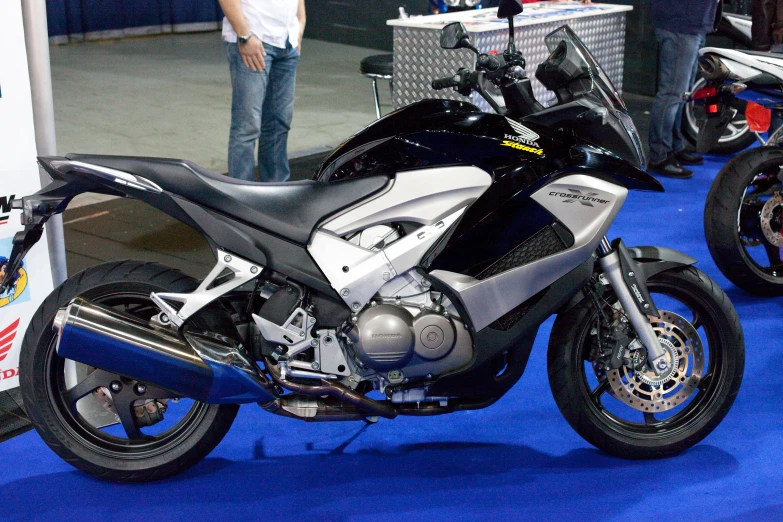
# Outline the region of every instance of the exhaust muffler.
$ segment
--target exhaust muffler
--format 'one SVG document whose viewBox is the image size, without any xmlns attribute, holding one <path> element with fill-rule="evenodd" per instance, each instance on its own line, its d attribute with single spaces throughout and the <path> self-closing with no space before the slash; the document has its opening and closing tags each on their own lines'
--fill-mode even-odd
<svg viewBox="0 0 783 522">
<path fill-rule="evenodd" d="M 156 327 L 138 318 L 77 297 L 67 307 L 59 310 L 55 318 L 53 328 L 59 335 L 57 350 L 59 356 L 70 359 L 165 388 L 176 394 L 211 404 L 260 402 L 266 404 L 279 396 L 265 377 L 260 374 L 256 366 L 230 339 L 186 333 L 182 336 L 172 331 Z"/>
</svg>

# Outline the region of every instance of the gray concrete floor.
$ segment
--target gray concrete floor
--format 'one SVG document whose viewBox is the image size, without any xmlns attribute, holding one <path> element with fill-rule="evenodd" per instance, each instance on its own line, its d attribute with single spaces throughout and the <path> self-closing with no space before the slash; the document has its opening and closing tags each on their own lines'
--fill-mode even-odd
<svg viewBox="0 0 783 522">
<path fill-rule="evenodd" d="M 138 155 L 183 158 L 220 172 L 226 172 L 231 95 L 229 72 L 219 32 L 171 35 L 72 44 L 51 47 L 51 56 L 58 152 L 62 154 L 77 152 Z M 295 114 L 289 141 L 290 152 L 294 153 L 334 146 L 375 119 L 370 81 L 358 73 L 359 62 L 364 57 L 379 51 L 305 39 L 297 79 Z M 388 89 L 381 89 L 382 101 L 390 107 Z"/>
</svg>

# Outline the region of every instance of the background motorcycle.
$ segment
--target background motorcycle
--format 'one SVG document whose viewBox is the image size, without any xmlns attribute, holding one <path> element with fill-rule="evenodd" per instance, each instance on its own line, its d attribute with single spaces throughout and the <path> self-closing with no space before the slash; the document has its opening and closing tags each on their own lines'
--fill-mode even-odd
<svg viewBox="0 0 783 522">
<path fill-rule="evenodd" d="M 732 154 L 748 147 L 754 142 L 755 136 L 749 128 L 745 114 L 746 101 L 736 97 L 731 104 L 732 118 L 720 137 L 706 152 L 714 154 Z M 740 48 L 748 49 L 752 47 L 751 34 L 752 21 L 750 17 L 726 12 L 722 12 L 721 19 L 715 34 L 729 38 Z M 697 145 L 699 131 L 706 118 L 701 104 L 689 100 L 684 106 L 682 119 L 681 130 L 683 137 L 693 146 Z M 699 91 L 705 87 L 706 82 L 699 70 L 692 92 Z"/>
<path fill-rule="evenodd" d="M 64 209 L 75 194 L 93 191 L 138 198 L 190 225 L 206 237 L 218 258 L 214 270 L 200 283 L 162 265 L 134 261 L 98 265 L 70 278 L 44 301 L 24 336 L 20 367 L 23 397 L 37 431 L 58 455 L 89 474 L 116 481 L 149 481 L 179 472 L 206 456 L 229 429 L 240 403 L 258 403 L 268 412 L 304 420 L 373 420 L 379 416 L 442 414 L 491 406 L 522 376 L 539 326 L 552 314 L 557 314 L 549 345 L 549 380 L 557 405 L 574 430 L 606 452 L 628 458 L 652 458 L 676 454 L 703 439 L 725 417 L 739 389 L 744 365 L 743 335 L 735 310 L 722 291 L 683 254 L 656 246 L 627 249 L 619 238 L 610 243 L 605 234 L 631 189 L 663 191 L 660 183 L 643 171 L 645 161 L 637 132 L 619 96 L 582 42 L 565 26 L 545 38 L 552 53 L 536 76 L 557 95 L 558 104 L 544 109 L 534 99 L 522 56 L 513 44 L 513 18 L 522 8 L 515 0 L 503 0 L 498 15 L 509 20 L 511 40 L 501 56 L 478 54 L 461 24 L 450 24 L 441 32 L 441 46 L 477 53 L 477 67 L 433 82 L 433 87 L 479 92 L 494 104 L 482 87 L 487 79 L 501 90 L 507 107 L 489 115 L 466 103 L 428 99 L 392 113 L 350 138 L 325 159 L 312 181 L 259 185 L 227 179 L 184 161 L 87 155 L 38 159 L 55 180 L 37 194 L 14 203 L 26 226 L 15 238 L 10 264 L 14 267 L 40 237 L 45 220 Z"/>
<path fill-rule="evenodd" d="M 722 273 L 737 286 L 757 295 L 783 295 L 783 260 L 781 254 L 783 243 L 783 152 L 780 148 L 782 133 L 780 116 L 783 105 L 783 55 L 759 52 L 706 48 L 701 51 L 700 67 L 709 84 L 692 94 L 705 106 L 709 117 L 704 123 L 698 149 L 707 151 L 726 124 L 735 99 L 746 99 L 749 128 L 763 145 L 734 157 L 723 167 L 714 181 L 705 206 L 705 233 L 711 254 Z M 759 133 L 772 130 L 766 141 Z M 773 121 L 776 128 L 769 129 Z"/>
</svg>

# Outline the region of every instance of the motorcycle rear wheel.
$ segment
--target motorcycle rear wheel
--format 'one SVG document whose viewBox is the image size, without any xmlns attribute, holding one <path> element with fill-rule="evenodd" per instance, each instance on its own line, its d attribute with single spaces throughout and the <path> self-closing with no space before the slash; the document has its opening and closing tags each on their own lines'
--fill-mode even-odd
<svg viewBox="0 0 783 522">
<path fill-rule="evenodd" d="M 745 350 L 742 330 L 736 312 L 727 297 L 714 281 L 694 267 L 682 267 L 660 273 L 648 280 L 648 287 L 660 311 L 677 307 L 690 312 L 668 313 L 668 317 L 676 317 L 674 324 L 658 329 L 660 340 L 674 339 L 667 344 L 679 353 L 681 374 L 673 373 L 674 379 L 658 387 L 647 387 L 630 372 L 613 373 L 596 371 L 595 384 L 589 381 L 596 365 L 590 362 L 591 339 L 597 314 L 593 301 L 588 298 L 556 318 L 549 344 L 548 369 L 550 386 L 559 409 L 572 428 L 588 442 L 609 454 L 628 459 L 649 459 L 673 456 L 695 445 L 716 428 L 729 411 L 739 390 L 743 375 Z M 616 302 L 609 288 L 603 296 L 605 303 Z M 653 400 L 644 400 L 646 394 L 652 394 Z M 650 319 L 654 326 L 661 322 Z M 682 332 L 692 332 L 688 338 Z"/>
<path fill-rule="evenodd" d="M 185 399 L 181 405 L 177 400 L 162 403 L 170 406 L 157 424 L 147 425 L 135 418 L 121 418 L 118 397 L 108 389 L 116 383 L 127 391 L 140 384 L 151 390 L 155 387 L 118 375 L 99 380 L 101 369 L 81 370 L 81 382 L 71 387 L 67 382 L 68 365 L 75 364 L 58 356 L 56 352 L 57 334 L 51 329 L 55 313 L 76 297 L 80 296 L 149 320 L 157 311 L 149 298 L 150 292 L 190 292 L 198 286 L 196 281 L 178 271 L 158 264 L 129 261 L 97 265 L 70 278 L 45 299 L 34 316 L 24 338 L 20 359 L 20 385 L 27 412 L 35 428 L 47 445 L 61 458 L 78 469 L 102 479 L 117 482 L 145 482 L 167 478 L 184 470 L 200 461 L 214 449 L 230 428 L 238 410 L 238 405 L 211 405 Z M 96 425 L 77 404 L 85 399 L 103 401 L 110 415 L 113 411 L 122 422 L 118 425 Z M 214 328 L 221 322 L 217 314 L 200 314 L 196 320 L 199 327 Z M 139 408 L 164 397 L 141 400 L 131 395 L 128 410 L 137 413 Z M 72 391 L 79 386 L 91 388 L 97 382 L 98 388 L 83 396 Z"/>
<path fill-rule="evenodd" d="M 708 153 L 723 155 L 732 154 L 742 150 L 753 144 L 756 139 L 755 135 L 750 131 L 745 115 L 746 101 L 735 98 L 731 104 L 736 113 L 732 121 L 723 133 L 720 139 Z M 701 125 L 704 120 L 704 108 L 693 102 L 684 103 L 682 116 L 681 131 L 684 138 L 695 148 Z M 703 78 L 699 77 L 694 85 L 694 91 L 705 86 L 706 82 Z"/>
<path fill-rule="evenodd" d="M 758 147 L 742 153 L 727 163 L 716 176 L 706 200 L 704 215 L 704 230 L 710 254 L 721 272 L 733 283 L 747 292 L 761 296 L 783 296 L 783 250 L 770 244 L 759 229 L 761 216 L 747 215 L 747 223 L 741 213 L 744 199 L 754 193 L 748 189 L 763 175 L 771 176 L 771 183 L 776 184 L 783 164 L 783 150 L 777 147 Z M 772 210 L 777 214 L 776 230 L 780 231 L 781 208 Z M 748 249 L 756 246 L 764 248 L 765 253 L 753 254 Z M 749 240 L 749 235 L 753 235 L 758 245 L 752 245 Z"/>
</svg>

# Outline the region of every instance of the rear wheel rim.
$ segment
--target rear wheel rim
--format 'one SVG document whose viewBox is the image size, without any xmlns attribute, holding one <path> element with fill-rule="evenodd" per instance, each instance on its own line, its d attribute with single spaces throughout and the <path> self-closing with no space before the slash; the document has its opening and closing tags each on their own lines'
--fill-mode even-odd
<svg viewBox="0 0 783 522">
<path fill-rule="evenodd" d="M 737 211 L 735 228 L 737 236 L 737 241 L 743 257 L 754 271 L 759 272 L 772 281 L 783 278 L 783 251 L 780 246 L 774 245 L 766 238 L 762 228 L 762 212 L 768 200 L 776 196 L 753 197 L 756 192 L 764 192 L 766 188 L 780 183 L 777 177 L 783 164 L 783 158 L 773 158 L 758 165 L 749 173 L 750 179 L 742 193 Z M 774 224 L 777 229 L 783 228 L 781 221 L 780 208 L 775 208 L 778 213 Z M 769 264 L 761 264 L 756 257 L 764 257 Z M 758 204 L 753 203 L 754 199 L 758 199 Z M 749 249 L 755 249 L 752 253 Z"/>
<path fill-rule="evenodd" d="M 152 458 L 168 452 L 188 439 L 199 426 L 208 413 L 209 405 L 201 402 L 195 402 L 176 424 L 162 433 L 155 435 L 144 435 L 144 438 L 134 439 L 118 437 L 105 432 L 93 426 L 78 414 L 75 407 L 68 398 L 64 372 L 65 360 L 56 354 L 57 335 L 52 335 L 48 343 L 45 368 L 47 397 L 55 412 L 59 421 L 75 440 L 93 453 L 120 460 L 138 460 Z M 91 300 L 109 306 L 115 307 L 125 305 L 125 311 L 146 319 L 145 310 L 155 309 L 147 293 L 122 291 L 114 292 L 109 291 L 96 296 L 91 296 Z M 121 377 L 123 386 L 134 386 L 136 381 Z"/>
<path fill-rule="evenodd" d="M 744 115 L 743 101 L 735 99 L 732 104 L 732 107 L 736 112 L 732 120 L 719 139 L 718 143 L 723 144 L 730 143 L 740 139 L 750 132 L 747 121 Z M 686 103 L 683 111 L 687 126 L 690 132 L 690 136 L 694 138 L 698 136 L 702 121 L 705 119 L 702 110 L 693 102 Z M 694 86 L 693 91 L 703 87 L 707 84 L 703 78 L 698 78 Z"/>
</svg>

